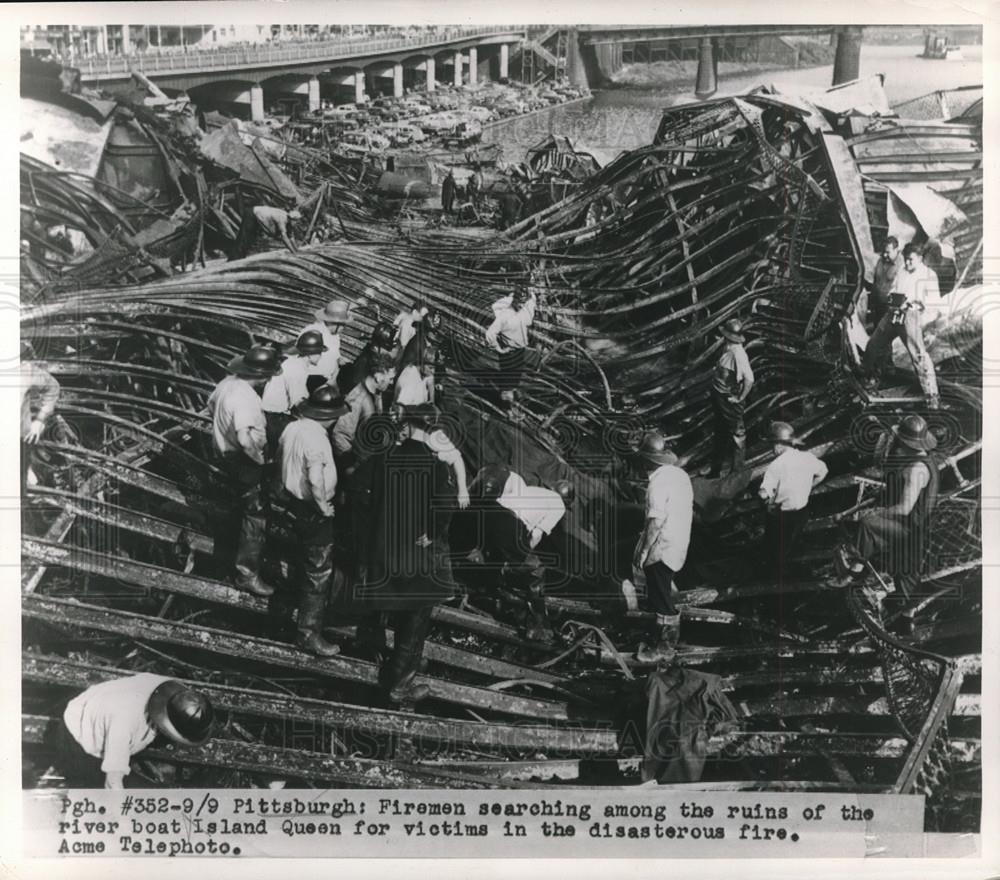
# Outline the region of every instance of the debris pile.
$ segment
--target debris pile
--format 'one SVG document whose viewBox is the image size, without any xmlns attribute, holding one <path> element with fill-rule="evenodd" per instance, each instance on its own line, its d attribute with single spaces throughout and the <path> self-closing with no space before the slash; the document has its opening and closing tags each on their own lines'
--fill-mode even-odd
<svg viewBox="0 0 1000 880">
<path fill-rule="evenodd" d="M 342 222 L 350 240 L 264 254 L 155 281 L 65 291 L 54 285 L 22 317 L 23 330 L 63 386 L 60 409 L 79 441 L 42 438 L 39 486 L 29 489 L 24 512 L 25 740 L 36 742 L 66 689 L 146 668 L 196 682 L 226 714 L 226 728 L 209 750 L 171 750 L 179 784 L 259 784 L 269 774 L 301 784 L 432 786 L 623 784 L 637 780 L 643 745 L 643 697 L 635 649 L 647 612 L 629 611 L 619 591 L 645 512 L 628 462 L 639 433 L 654 425 L 671 437 L 695 487 L 697 528 L 680 586 L 684 636 L 677 661 L 716 674 L 741 715 L 739 729 L 712 738 L 701 785 L 739 789 L 927 792 L 932 826 L 963 825 L 979 766 L 981 548 L 978 511 L 982 402 L 968 380 L 981 356 L 976 313 L 937 365 L 945 407 L 927 415 L 945 461 L 923 585 L 927 594 L 910 644 L 890 636 L 866 589 L 837 589 L 828 563 L 839 524 L 872 502 L 875 439 L 901 409 L 920 403 L 904 373 L 895 402 L 863 397 L 853 379 L 850 319 L 874 262 L 874 241 L 901 222 L 939 245 L 959 302 L 981 277 L 979 131 L 970 121 L 933 126 L 959 156 L 940 169 L 905 153 L 914 124 L 859 111 L 871 85 L 809 101 L 764 91 L 669 109 L 653 143 L 596 170 L 558 141 L 532 156 L 537 165 L 572 155 L 569 193 L 497 235 L 477 240 L 454 230 L 411 231 L 405 239 L 359 212 Z M 494 461 L 575 483 L 579 503 L 567 514 L 573 549 L 554 564 L 565 577 L 545 601 L 560 634 L 555 644 L 534 643 L 503 617 L 467 607 L 438 606 L 426 652 L 432 712 L 406 715 L 373 706 L 376 667 L 353 651 L 353 625 L 331 617 L 327 635 L 343 641 L 344 655 L 318 660 L 287 644 L 288 608 L 240 593 L 221 581 L 209 526 L 225 501 L 208 454 L 204 401 L 228 360 L 254 340 L 284 344 L 333 296 L 352 302 L 356 320 L 344 329 L 343 360 L 356 359 L 378 322 L 420 302 L 440 312 L 447 341 L 440 400 L 472 471 Z M 778 584 L 756 580 L 746 564 L 760 541 L 764 513 L 743 491 L 773 457 L 763 428 L 775 418 L 794 422 L 801 437 L 830 466 L 790 578 Z M 748 474 L 740 486 L 707 477 L 708 388 L 718 326 L 740 316 L 759 387 L 748 410 Z M 513 284 L 530 285 L 539 297 L 534 352 L 521 387 L 521 420 L 507 419 L 490 376 L 498 364 L 482 340 L 491 302 Z M 235 130 L 217 130 L 214 156 L 246 186 L 263 186 L 270 159 Z M 215 180 L 184 164 L 177 189 L 203 213 Z M 50 186 L 29 199 L 43 225 L 58 197 L 65 215 L 85 196 Z M 300 182 L 271 178 L 273 191 L 333 172 L 300 147 L 304 171 Z M 474 569 L 463 574 L 480 593 L 491 593 L 496 573 Z M 179 570 L 171 550 L 181 540 L 194 551 L 194 571 Z M 873 143 L 893 159 L 869 174 Z M 944 216 L 933 194 L 957 209 Z M 108 195 L 91 185 L 92 203 Z"/>
</svg>

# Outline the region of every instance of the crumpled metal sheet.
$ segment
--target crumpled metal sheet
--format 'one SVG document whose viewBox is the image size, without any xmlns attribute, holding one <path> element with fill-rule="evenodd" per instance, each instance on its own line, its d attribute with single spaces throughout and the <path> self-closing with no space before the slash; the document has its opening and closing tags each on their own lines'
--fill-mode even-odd
<svg viewBox="0 0 1000 880">
<path fill-rule="evenodd" d="M 281 198 L 298 203 L 302 197 L 298 189 L 282 170 L 267 158 L 264 150 L 245 145 L 235 124 L 229 124 L 206 134 L 201 140 L 200 147 L 201 151 L 206 158 L 232 171 L 246 181 L 271 190 Z"/>
<path fill-rule="evenodd" d="M 101 123 L 91 117 L 59 105 L 30 98 L 22 98 L 20 151 L 61 171 L 74 172 L 90 176 L 96 176 L 107 141 L 114 123 L 110 117 Z"/>
</svg>

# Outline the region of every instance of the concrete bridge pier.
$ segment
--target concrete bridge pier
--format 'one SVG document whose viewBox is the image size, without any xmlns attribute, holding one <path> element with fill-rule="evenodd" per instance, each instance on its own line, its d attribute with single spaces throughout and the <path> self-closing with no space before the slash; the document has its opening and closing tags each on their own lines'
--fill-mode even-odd
<svg viewBox="0 0 1000 880">
<path fill-rule="evenodd" d="M 354 75 L 354 92 L 355 90 L 354 103 L 359 105 L 364 103 L 366 93 L 365 88 L 365 71 L 357 71 Z"/>
<path fill-rule="evenodd" d="M 863 34 L 863 28 L 859 26 L 845 26 L 838 29 L 832 84 L 836 85 L 858 79 L 860 72 L 860 56 Z"/>
<path fill-rule="evenodd" d="M 453 69 L 453 85 L 457 87 L 462 85 L 463 79 L 463 65 L 464 61 L 462 52 L 457 50 L 454 54 Z"/>
<path fill-rule="evenodd" d="M 425 89 L 428 93 L 434 91 L 436 87 L 436 64 L 435 59 L 432 55 L 425 60 Z"/>
<path fill-rule="evenodd" d="M 264 91 L 261 83 L 254 83 L 250 90 L 250 99 L 251 121 L 256 122 L 263 122 L 265 118 L 264 105 Z"/>
<path fill-rule="evenodd" d="M 703 37 L 700 42 L 699 49 L 699 57 L 696 80 L 695 95 L 702 100 L 714 95 L 717 90 L 717 64 L 713 41 L 710 37 Z"/>
<path fill-rule="evenodd" d="M 393 97 L 398 98 L 403 97 L 404 91 L 403 64 L 400 62 L 395 62 L 392 69 L 393 85 Z"/>
<path fill-rule="evenodd" d="M 509 45 L 504 43 L 499 46 L 499 78 L 504 79 L 508 78 L 509 74 Z"/>
<path fill-rule="evenodd" d="M 470 47 L 468 51 L 469 55 L 469 84 L 472 85 L 476 84 L 478 80 L 478 51 L 476 47 Z"/>
<path fill-rule="evenodd" d="M 319 110 L 321 105 L 320 82 L 319 77 L 312 77 L 308 82 L 308 108 L 311 113 Z"/>
</svg>

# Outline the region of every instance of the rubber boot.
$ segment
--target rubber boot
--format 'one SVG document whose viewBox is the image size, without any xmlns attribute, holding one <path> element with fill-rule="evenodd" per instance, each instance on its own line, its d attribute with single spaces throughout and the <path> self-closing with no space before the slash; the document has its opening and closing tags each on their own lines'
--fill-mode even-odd
<svg viewBox="0 0 1000 880">
<path fill-rule="evenodd" d="M 395 633 L 395 645 L 386 676 L 389 688 L 389 703 L 396 705 L 409 705 L 427 698 L 431 692 L 427 685 L 416 683 L 415 679 L 419 671 L 424 644 L 430 628 L 431 616 L 431 606 L 405 614 Z"/>
<path fill-rule="evenodd" d="M 370 659 L 379 664 L 383 663 L 388 655 L 388 649 L 385 634 L 385 623 L 384 616 L 380 613 L 376 613 L 367 617 L 357 626 L 356 637 L 357 649 L 361 656 Z"/>
<path fill-rule="evenodd" d="M 239 589 L 261 597 L 269 597 L 274 594 L 275 588 L 261 579 L 259 571 L 265 534 L 266 523 L 264 514 L 259 502 L 255 500 L 244 508 L 241 520 L 235 564 L 236 573 L 234 580 L 235 586 Z"/>
<path fill-rule="evenodd" d="M 674 615 L 656 615 L 659 639 L 653 645 L 641 644 L 636 654 L 636 659 L 639 663 L 648 664 L 667 664 L 673 661 L 676 654 L 676 646 L 679 640 L 680 624 L 681 617 L 679 613 Z"/>
<path fill-rule="evenodd" d="M 327 592 L 332 571 L 332 546 L 326 545 L 306 547 L 305 575 L 303 579 L 301 596 L 298 611 L 298 630 L 296 640 L 297 646 L 320 657 L 330 657 L 340 653 L 340 646 L 327 642 L 321 635 L 327 600 Z"/>
</svg>

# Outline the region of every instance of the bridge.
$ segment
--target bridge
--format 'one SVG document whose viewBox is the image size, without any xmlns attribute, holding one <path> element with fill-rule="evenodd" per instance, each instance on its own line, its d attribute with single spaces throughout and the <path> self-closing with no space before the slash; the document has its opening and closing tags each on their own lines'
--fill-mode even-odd
<svg viewBox="0 0 1000 880">
<path fill-rule="evenodd" d="M 87 58 L 79 64 L 83 83 L 111 90 L 125 86 L 136 69 L 165 90 L 186 91 L 199 106 L 210 107 L 216 103 L 249 105 L 251 119 L 264 117 L 265 98 L 305 100 L 310 110 L 319 109 L 324 95 L 359 102 L 373 92 L 402 96 L 407 88 L 433 90 L 439 77 L 458 85 L 509 75 L 510 61 L 516 51 L 524 59 L 538 59 L 549 68 L 568 75 L 575 85 L 598 86 L 621 66 L 623 45 L 698 40 L 697 96 L 706 98 L 717 90 L 718 42 L 732 37 L 751 38 L 835 34 L 837 41 L 833 85 L 858 77 L 862 28 L 858 26 L 785 24 L 779 25 L 699 25 L 681 26 L 635 25 L 525 26 L 503 25 L 438 29 L 404 37 L 358 41 L 346 39 L 253 45 L 233 49 Z"/>
<path fill-rule="evenodd" d="M 835 35 L 837 42 L 832 85 L 857 79 L 860 68 L 860 53 L 863 31 L 861 26 L 824 24 L 742 25 L 708 24 L 684 26 L 636 25 L 610 25 L 578 26 L 571 29 L 568 41 L 567 73 L 575 84 L 597 85 L 622 65 L 622 47 L 626 44 L 698 40 L 698 65 L 695 94 L 703 98 L 714 94 L 717 89 L 718 44 L 722 40 L 734 37 L 762 38 L 767 37 Z"/>
<path fill-rule="evenodd" d="M 438 78 L 474 84 L 481 78 L 508 77 L 510 49 L 524 42 L 525 29 L 510 25 L 452 28 L 404 37 L 369 40 L 331 40 L 250 45 L 232 49 L 183 51 L 174 53 L 92 57 L 78 63 L 83 83 L 113 91 L 126 85 L 136 70 L 167 91 L 186 91 L 199 106 L 220 103 L 249 104 L 252 119 L 264 118 L 265 92 L 273 99 L 285 96 L 306 99 L 310 110 L 320 108 L 324 90 L 334 96 L 346 86 L 353 100 L 361 102 L 368 93 L 389 93 L 402 97 L 406 88 L 434 89 Z"/>
</svg>

